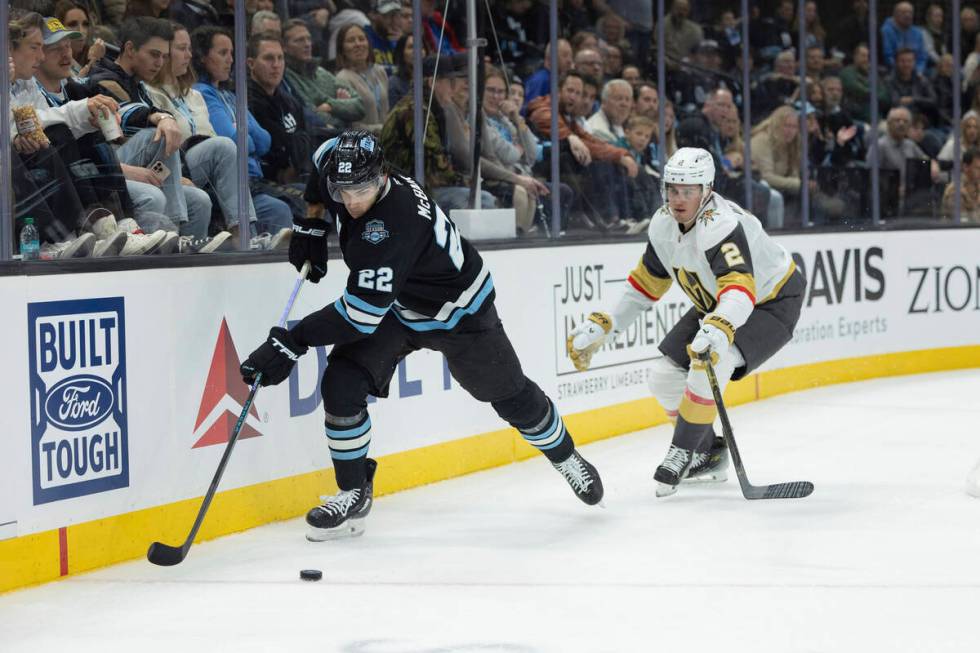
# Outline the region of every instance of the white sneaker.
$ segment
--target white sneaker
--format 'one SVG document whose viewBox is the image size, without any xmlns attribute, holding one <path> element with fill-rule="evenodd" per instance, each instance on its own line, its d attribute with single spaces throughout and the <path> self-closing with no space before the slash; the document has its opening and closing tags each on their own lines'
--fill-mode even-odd
<svg viewBox="0 0 980 653">
<path fill-rule="evenodd" d="M 105 239 L 99 239 L 95 244 L 92 254 L 93 257 L 109 257 L 118 255 L 127 242 L 128 234 L 121 231 L 116 231 L 109 234 Z"/>
<path fill-rule="evenodd" d="M 270 249 L 278 251 L 285 251 L 289 249 L 289 244 L 291 240 L 292 230 L 291 228 L 283 228 L 271 236 Z"/>
<path fill-rule="evenodd" d="M 81 236 L 71 239 L 56 243 L 45 243 L 41 245 L 40 252 L 40 258 L 46 260 L 62 259 L 87 257 L 91 255 L 96 245 L 96 238 L 94 234 L 90 233 L 83 233 Z"/>
<path fill-rule="evenodd" d="M 249 251 L 266 251 L 271 249 L 271 235 L 267 233 L 262 233 L 249 239 Z"/>
<path fill-rule="evenodd" d="M 179 236 L 177 232 L 173 231 L 167 231 L 164 238 L 154 252 L 154 254 L 162 255 L 171 254 L 177 250 L 179 243 Z"/>
<path fill-rule="evenodd" d="M 109 238 L 109 236 L 119 231 L 119 226 L 114 215 L 106 209 L 97 209 L 91 213 L 87 219 L 87 223 L 89 227 L 99 240 L 104 240 Z"/>
<path fill-rule="evenodd" d="M 162 230 L 158 230 L 152 234 L 136 233 L 126 233 L 127 239 L 125 244 L 119 255 L 122 256 L 133 256 L 154 253 L 161 243 L 166 237 L 166 232 Z"/>
<path fill-rule="evenodd" d="M 234 250 L 234 244 L 230 238 L 230 233 L 226 231 L 222 231 L 210 238 L 196 238 L 192 236 L 180 236 L 179 240 L 178 249 L 180 253 L 212 253 L 216 251 Z"/>
</svg>

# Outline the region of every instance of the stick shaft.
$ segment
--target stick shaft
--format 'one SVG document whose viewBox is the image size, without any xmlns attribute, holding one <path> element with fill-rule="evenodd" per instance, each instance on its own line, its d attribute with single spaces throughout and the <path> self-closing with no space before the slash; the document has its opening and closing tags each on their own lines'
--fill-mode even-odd
<svg viewBox="0 0 980 653">
<path fill-rule="evenodd" d="M 234 447 L 261 383 L 261 373 L 258 373 L 253 383 L 230 437 L 216 471 L 191 530 L 183 545 L 184 550 L 189 549 L 198 532 L 215 494 Z M 303 283 L 309 270 L 310 263 L 306 262 L 300 271 L 277 326 L 284 327 Z"/>
</svg>

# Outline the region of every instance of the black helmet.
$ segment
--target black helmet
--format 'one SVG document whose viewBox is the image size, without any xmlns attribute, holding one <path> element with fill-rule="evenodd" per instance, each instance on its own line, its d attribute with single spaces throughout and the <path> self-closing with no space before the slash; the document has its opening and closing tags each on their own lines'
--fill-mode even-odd
<svg viewBox="0 0 980 653">
<path fill-rule="evenodd" d="M 320 159 L 319 171 L 321 178 L 326 181 L 330 196 L 337 201 L 341 201 L 340 190 L 353 192 L 370 187 L 380 187 L 386 170 L 383 152 L 380 142 L 372 133 L 362 130 L 348 130 L 337 137 L 327 157 Z"/>
</svg>

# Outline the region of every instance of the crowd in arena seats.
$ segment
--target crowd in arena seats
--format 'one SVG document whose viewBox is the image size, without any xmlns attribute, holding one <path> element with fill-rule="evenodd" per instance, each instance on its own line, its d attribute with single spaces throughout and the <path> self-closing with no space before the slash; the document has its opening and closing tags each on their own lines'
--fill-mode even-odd
<svg viewBox="0 0 980 653">
<path fill-rule="evenodd" d="M 182 252 L 207 253 L 233 248 L 240 241 L 236 138 L 239 124 L 247 130 L 249 244 L 254 251 L 287 247 L 293 217 L 306 215 L 303 191 L 314 150 L 349 127 L 378 133 L 394 166 L 410 175 L 414 169 L 414 48 L 423 50 L 424 180 L 445 210 L 467 207 L 478 170 L 484 207 L 513 207 L 520 236 L 550 235 L 550 152 L 560 157 L 562 230 L 640 235 L 661 203 L 659 161 L 685 145 L 706 148 L 716 160 L 716 190 L 741 203 L 750 193 L 753 212 L 771 229 L 802 227 L 803 199 L 812 225 L 855 223 L 869 220 L 869 164 L 874 142 L 881 172 L 883 216 L 953 217 L 953 130 L 962 138 L 961 216 L 966 221 L 980 221 L 980 26 L 976 10 L 966 5 L 959 16 L 963 57 L 954 61 L 949 3 L 883 0 L 881 21 L 868 15 L 868 0 L 839 0 L 848 9 L 831 30 L 821 2 L 808 1 L 800 18 L 795 0 L 753 0 L 745 18 L 736 0 L 668 0 L 664 27 L 666 89 L 656 84 L 657 33 L 653 0 L 562 0 L 556 70 L 552 70 L 547 1 L 501 0 L 490 3 L 483 34 L 491 35 L 482 64 L 479 167 L 473 154 L 464 1 L 421 0 L 422 41 L 413 42 L 411 0 L 246 0 L 248 85 L 243 89 L 234 86 L 234 3 L 229 0 L 11 0 L 10 44 L 12 164 L 16 233 L 27 216 L 40 227 L 43 258 Z M 749 20 L 749 87 L 743 87 L 742 20 Z M 558 141 L 551 142 L 551 81 L 558 84 Z M 869 20 L 878 25 L 879 60 L 872 63 L 867 43 Z M 962 95 L 964 118 L 953 126 L 952 97 Z M 879 124 L 871 124 L 870 94 L 878 98 Z M 810 177 L 800 176 L 804 138 Z M 751 132 L 743 134 L 743 115 L 749 99 Z M 237 96 L 247 96 L 247 114 L 238 114 Z M 869 83 L 873 65 L 878 71 L 877 89 Z M 744 143 L 751 144 L 751 161 L 743 160 Z M 799 43 L 799 19 L 808 32 Z M 963 84 L 952 86 L 956 66 Z"/>
</svg>

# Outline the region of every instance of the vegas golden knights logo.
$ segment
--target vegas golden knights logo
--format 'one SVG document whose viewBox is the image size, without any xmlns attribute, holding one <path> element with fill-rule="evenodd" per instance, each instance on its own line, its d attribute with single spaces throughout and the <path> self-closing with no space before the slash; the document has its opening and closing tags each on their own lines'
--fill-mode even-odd
<svg viewBox="0 0 980 653">
<path fill-rule="evenodd" d="M 709 312 L 714 308 L 715 300 L 711 294 L 704 286 L 695 272 L 692 272 L 679 268 L 674 269 L 676 279 L 686 295 L 688 296 L 698 311 L 705 314 Z"/>
</svg>

